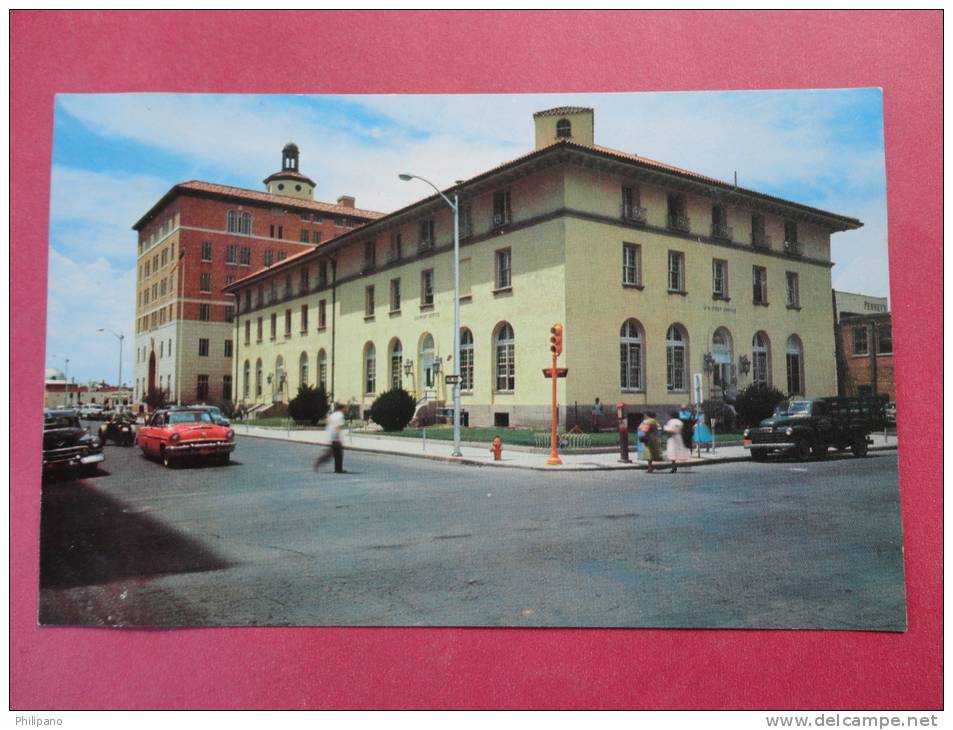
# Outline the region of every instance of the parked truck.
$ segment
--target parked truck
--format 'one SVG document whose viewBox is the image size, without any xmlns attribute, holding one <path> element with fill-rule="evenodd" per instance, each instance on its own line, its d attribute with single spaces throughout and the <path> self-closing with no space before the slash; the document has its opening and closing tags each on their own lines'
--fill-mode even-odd
<svg viewBox="0 0 953 730">
<path fill-rule="evenodd" d="M 759 427 L 746 429 L 743 436 L 743 447 L 750 450 L 752 460 L 762 461 L 772 452 L 790 453 L 802 462 L 811 457 L 822 458 L 831 447 L 841 451 L 849 448 L 856 457 L 864 457 L 871 441 L 870 433 L 884 428 L 887 397 L 860 397 L 792 398 L 777 405 L 772 416 L 760 422 Z"/>
</svg>

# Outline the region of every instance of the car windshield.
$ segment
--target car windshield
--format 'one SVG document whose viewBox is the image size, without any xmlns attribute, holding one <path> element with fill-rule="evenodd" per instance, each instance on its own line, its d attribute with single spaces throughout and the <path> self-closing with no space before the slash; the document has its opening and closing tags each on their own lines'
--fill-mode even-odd
<svg viewBox="0 0 953 730">
<path fill-rule="evenodd" d="M 210 415 L 207 411 L 186 411 L 184 412 L 172 412 L 169 416 L 169 423 L 174 425 L 177 424 L 200 423 L 213 423 L 212 419 Z"/>
<path fill-rule="evenodd" d="M 79 428 L 79 422 L 76 417 L 67 415 L 60 415 L 56 416 L 46 416 L 43 429 L 48 430 L 66 428 Z"/>
<path fill-rule="evenodd" d="M 787 416 L 810 415 L 811 411 L 811 401 L 789 401 L 778 404 L 775 409 L 774 416 Z"/>
</svg>

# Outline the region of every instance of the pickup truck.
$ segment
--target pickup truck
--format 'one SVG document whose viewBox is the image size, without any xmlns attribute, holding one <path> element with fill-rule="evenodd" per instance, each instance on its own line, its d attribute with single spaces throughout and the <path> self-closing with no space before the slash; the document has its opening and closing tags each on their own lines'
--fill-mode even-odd
<svg viewBox="0 0 953 730">
<path fill-rule="evenodd" d="M 850 449 L 856 457 L 866 456 L 871 431 L 884 429 L 886 397 L 827 397 L 812 399 L 792 398 L 777 405 L 772 416 L 760 422 L 759 427 L 746 429 L 743 435 L 743 447 L 750 450 L 752 460 L 762 461 L 772 452 L 791 453 L 802 462 L 811 457 L 822 458 L 831 447 L 840 450 Z"/>
</svg>

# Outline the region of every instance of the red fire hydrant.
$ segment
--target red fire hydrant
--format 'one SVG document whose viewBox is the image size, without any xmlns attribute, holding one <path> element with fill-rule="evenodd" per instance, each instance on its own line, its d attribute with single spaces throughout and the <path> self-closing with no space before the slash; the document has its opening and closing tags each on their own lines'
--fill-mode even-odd
<svg viewBox="0 0 953 730">
<path fill-rule="evenodd" d="M 495 461 L 500 461 L 502 456 L 503 444 L 502 440 L 500 436 L 495 436 L 489 449 L 489 450 L 493 455 Z"/>
<path fill-rule="evenodd" d="M 628 447 L 628 424 L 625 415 L 625 404 L 621 402 L 616 404 L 619 435 L 620 451 L 620 455 L 619 462 L 626 463 L 631 463 Z"/>
</svg>

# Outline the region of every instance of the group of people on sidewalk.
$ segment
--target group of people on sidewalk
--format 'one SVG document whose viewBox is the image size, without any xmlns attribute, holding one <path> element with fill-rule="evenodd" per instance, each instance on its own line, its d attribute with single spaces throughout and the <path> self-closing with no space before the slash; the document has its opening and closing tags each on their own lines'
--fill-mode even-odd
<svg viewBox="0 0 953 730">
<path fill-rule="evenodd" d="M 695 410 L 686 405 L 682 405 L 677 413 L 670 413 L 668 421 L 661 427 L 654 412 L 648 412 L 638 428 L 637 437 L 640 456 L 648 462 L 648 473 L 654 472 L 657 462 L 670 462 L 670 472 L 677 472 L 678 463 L 691 460 L 693 447 L 710 449 L 713 441 L 713 435 L 703 412 Z M 663 458 L 661 447 L 661 432 L 668 434 L 665 458 Z"/>
</svg>

